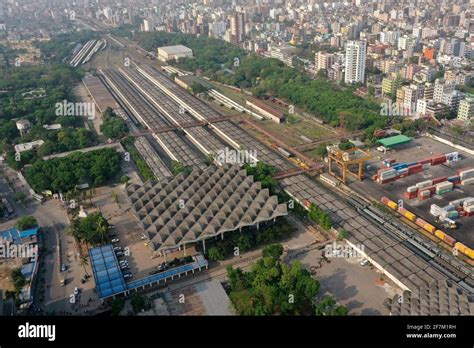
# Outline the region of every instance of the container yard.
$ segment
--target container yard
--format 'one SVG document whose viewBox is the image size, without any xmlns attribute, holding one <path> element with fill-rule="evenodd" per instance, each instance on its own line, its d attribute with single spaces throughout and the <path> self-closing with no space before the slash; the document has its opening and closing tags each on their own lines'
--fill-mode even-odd
<svg viewBox="0 0 474 348">
<path fill-rule="evenodd" d="M 447 244 L 461 243 L 474 250 L 474 214 L 470 214 L 474 208 L 467 206 L 466 210 L 461 206 L 449 207 L 450 203 L 474 196 L 474 157 L 461 151 L 427 138 L 417 138 L 412 141 L 409 146 L 383 154 L 375 150 L 370 151 L 374 156 L 364 168 L 364 173 L 367 179 L 362 182 L 353 182 L 348 185 L 360 194 L 380 202 L 383 196 L 398 204 L 399 200 L 403 200 L 403 208 L 396 208 L 411 222 L 418 225 L 416 221 L 420 219 L 436 228 L 433 235 L 447 234 Z M 449 212 L 441 214 L 436 207 L 440 209 L 448 207 Z M 431 214 L 433 204 L 439 216 Z"/>
</svg>

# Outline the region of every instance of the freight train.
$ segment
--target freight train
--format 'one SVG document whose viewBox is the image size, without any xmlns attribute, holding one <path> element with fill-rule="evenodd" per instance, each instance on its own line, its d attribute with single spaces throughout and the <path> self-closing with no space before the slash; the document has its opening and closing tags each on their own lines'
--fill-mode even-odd
<svg viewBox="0 0 474 348">
<path fill-rule="evenodd" d="M 414 214 L 402 207 L 398 207 L 398 204 L 386 197 L 382 197 L 380 201 L 393 210 L 397 211 L 398 213 L 417 225 L 437 238 L 452 247 L 454 254 L 460 253 L 474 260 L 474 250 L 457 241 L 453 238 L 444 232 L 438 229 L 424 220 L 418 217 Z"/>
<path fill-rule="evenodd" d="M 386 232 L 402 240 L 402 244 L 450 279 L 454 281 L 468 292 L 474 294 L 474 280 L 471 269 L 465 266 L 463 262 L 447 255 L 439 250 L 435 244 L 425 241 L 412 230 L 396 219 L 386 215 L 378 209 L 357 196 L 354 195 L 347 198 L 346 201 L 369 219 L 375 222 Z M 412 213 L 408 212 L 410 217 Z"/>
</svg>

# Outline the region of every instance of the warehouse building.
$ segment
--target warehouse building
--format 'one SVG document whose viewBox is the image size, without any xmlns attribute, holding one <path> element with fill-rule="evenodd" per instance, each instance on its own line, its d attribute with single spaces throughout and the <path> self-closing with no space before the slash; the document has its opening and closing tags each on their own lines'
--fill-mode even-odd
<svg viewBox="0 0 474 348">
<path fill-rule="evenodd" d="M 173 46 L 169 46 L 159 47 L 158 50 L 158 59 L 164 62 L 166 62 L 172 60 L 177 60 L 181 58 L 191 58 L 193 57 L 193 53 L 191 49 L 185 46 L 181 45 L 177 45 Z"/>
<path fill-rule="evenodd" d="M 383 146 L 388 149 L 407 144 L 413 139 L 404 135 L 397 135 L 390 137 L 381 139 L 376 142 L 380 144 Z"/>
<path fill-rule="evenodd" d="M 272 107 L 262 101 L 259 100 L 255 98 L 249 98 L 246 100 L 246 104 L 261 114 L 265 117 L 277 123 L 280 123 L 285 121 L 285 116 L 283 112 Z"/>
<path fill-rule="evenodd" d="M 269 196 L 269 189 L 261 189 L 261 182 L 255 182 L 252 176 L 247 175 L 246 171 L 237 165 L 224 165 L 217 169 L 213 167 L 206 170 L 195 170 L 188 175 L 182 173 L 176 176 L 159 181 L 148 181 L 143 186 L 137 185 L 131 185 L 127 187 L 127 194 L 131 203 L 131 207 L 149 241 L 150 246 L 156 253 L 184 248 L 191 243 L 201 242 L 205 253 L 205 239 L 219 236 L 223 239 L 224 233 L 242 229 L 247 226 L 255 226 L 259 229 L 259 224 L 274 220 L 278 217 L 287 215 L 287 205 L 279 204 L 276 196 Z"/>
</svg>

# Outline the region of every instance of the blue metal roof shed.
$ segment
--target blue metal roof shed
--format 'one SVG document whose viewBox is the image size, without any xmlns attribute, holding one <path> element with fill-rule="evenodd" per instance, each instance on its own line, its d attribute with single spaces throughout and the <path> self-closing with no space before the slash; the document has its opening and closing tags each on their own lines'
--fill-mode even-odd
<svg viewBox="0 0 474 348">
<path fill-rule="evenodd" d="M 127 289 L 119 264 L 117 257 L 113 249 L 112 243 L 102 246 L 90 249 L 89 254 L 91 261 L 92 268 L 97 290 L 100 298 L 108 297 L 118 293 L 124 292 Z"/>
</svg>

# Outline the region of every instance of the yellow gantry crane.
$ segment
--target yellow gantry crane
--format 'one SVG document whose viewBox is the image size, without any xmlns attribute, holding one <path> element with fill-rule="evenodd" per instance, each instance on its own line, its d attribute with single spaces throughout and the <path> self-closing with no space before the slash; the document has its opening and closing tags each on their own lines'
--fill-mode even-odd
<svg viewBox="0 0 474 348">
<path fill-rule="evenodd" d="M 349 174 L 361 181 L 364 179 L 363 170 L 363 163 L 371 159 L 371 155 L 357 147 L 346 150 L 340 150 L 338 145 L 333 145 L 328 147 L 328 157 L 329 173 L 341 181 L 345 184 L 347 183 L 347 174 Z M 334 164 L 340 168 L 343 177 L 338 176 L 333 170 L 333 166 Z M 353 165 L 358 165 L 357 173 L 352 172 L 349 168 Z"/>
</svg>

